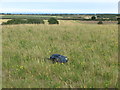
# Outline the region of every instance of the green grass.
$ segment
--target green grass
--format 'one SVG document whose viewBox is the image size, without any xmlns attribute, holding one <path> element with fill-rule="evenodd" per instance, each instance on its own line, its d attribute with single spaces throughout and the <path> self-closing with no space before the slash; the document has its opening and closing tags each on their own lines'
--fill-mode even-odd
<svg viewBox="0 0 120 90">
<path fill-rule="evenodd" d="M 0 27 L 0 89 L 2 89 L 2 27 Z"/>
<path fill-rule="evenodd" d="M 117 64 L 118 60 L 118 36 L 117 25 L 112 25 L 82 24 L 76 22 L 76 23 L 72 21 L 61 21 L 60 25 L 9 25 L 3 26 L 2 32 L 3 44 L 2 61 L 3 71 L 3 82 L 2 87 L 13 88 L 18 88 L 22 87 L 23 88 L 59 88 L 76 88 L 74 87 L 81 88 L 93 88 L 91 87 L 98 88 L 113 88 L 118 87 L 118 81 L 117 83 L 118 75 L 118 68 Z M 51 54 L 55 54 L 56 53 L 61 54 L 66 56 L 69 57 L 69 62 L 66 64 L 52 64 L 52 63 L 48 61 L 44 61 L 44 58 L 48 58 Z"/>
</svg>

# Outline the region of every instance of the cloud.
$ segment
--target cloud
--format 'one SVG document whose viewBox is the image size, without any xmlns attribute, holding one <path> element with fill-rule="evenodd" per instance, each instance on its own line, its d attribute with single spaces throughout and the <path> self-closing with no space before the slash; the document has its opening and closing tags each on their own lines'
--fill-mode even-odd
<svg viewBox="0 0 120 90">
<path fill-rule="evenodd" d="M 118 0 L 0 0 L 3 2 L 109 2 L 107 3 L 111 2 L 115 2 L 118 3 L 120 1 Z"/>
</svg>

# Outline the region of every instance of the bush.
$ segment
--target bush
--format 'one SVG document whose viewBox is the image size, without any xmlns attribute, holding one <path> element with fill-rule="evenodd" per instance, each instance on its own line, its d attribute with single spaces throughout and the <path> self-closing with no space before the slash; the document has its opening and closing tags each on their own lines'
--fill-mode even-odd
<svg viewBox="0 0 120 90">
<path fill-rule="evenodd" d="M 41 19 L 27 19 L 27 23 L 32 24 L 44 24 L 44 21 Z"/>
<path fill-rule="evenodd" d="M 2 25 L 13 24 L 44 24 L 44 21 L 41 19 L 26 19 L 28 20 L 24 19 L 14 19 L 10 20 L 6 21 L 8 22 L 3 22 Z"/>
<path fill-rule="evenodd" d="M 60 23 L 56 20 L 58 19 L 52 18 L 51 18 L 48 20 L 49 24 L 58 24 Z"/>
<path fill-rule="evenodd" d="M 117 24 L 120 24 L 120 22 L 119 20 Z"/>
<path fill-rule="evenodd" d="M 99 21 L 98 24 L 103 24 L 103 22 L 101 21 Z"/>
<path fill-rule="evenodd" d="M 26 20 L 22 19 L 14 19 L 10 20 L 6 21 L 8 22 L 3 22 L 2 25 L 11 24 L 23 24 L 27 22 Z"/>
<path fill-rule="evenodd" d="M 7 23 L 6 22 L 2 22 L 1 26 L 2 25 L 6 25 Z"/>
<path fill-rule="evenodd" d="M 96 18 L 97 17 L 93 16 L 92 15 L 91 20 L 95 20 Z"/>
</svg>

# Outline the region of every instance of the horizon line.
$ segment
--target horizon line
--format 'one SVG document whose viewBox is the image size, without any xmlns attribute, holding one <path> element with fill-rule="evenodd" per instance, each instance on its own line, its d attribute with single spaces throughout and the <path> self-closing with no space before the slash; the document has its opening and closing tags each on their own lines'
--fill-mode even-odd
<svg viewBox="0 0 120 90">
<path fill-rule="evenodd" d="M 2 12 L 0 14 L 120 14 L 118 13 L 14 13 L 4 12 L 6 13 Z"/>
</svg>

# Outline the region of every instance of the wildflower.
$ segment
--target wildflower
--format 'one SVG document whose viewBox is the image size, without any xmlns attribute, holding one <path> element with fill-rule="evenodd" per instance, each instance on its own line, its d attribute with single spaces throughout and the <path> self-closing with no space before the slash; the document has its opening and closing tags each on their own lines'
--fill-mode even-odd
<svg viewBox="0 0 120 90">
<path fill-rule="evenodd" d="M 21 66 L 20 65 L 20 69 L 23 69 L 25 67 Z"/>
<path fill-rule="evenodd" d="M 57 63 L 58 62 L 54 63 L 57 64 Z"/>
<path fill-rule="evenodd" d="M 32 76 L 33 78 L 33 75 Z"/>
<path fill-rule="evenodd" d="M 38 62 L 39 64 L 39 59 Z"/>
</svg>

